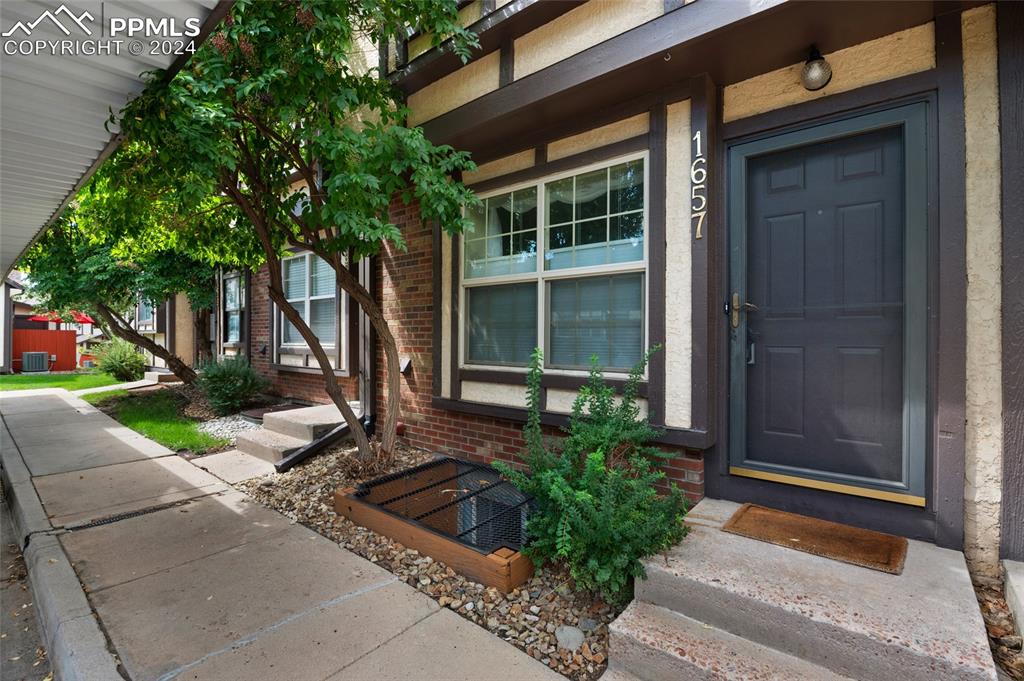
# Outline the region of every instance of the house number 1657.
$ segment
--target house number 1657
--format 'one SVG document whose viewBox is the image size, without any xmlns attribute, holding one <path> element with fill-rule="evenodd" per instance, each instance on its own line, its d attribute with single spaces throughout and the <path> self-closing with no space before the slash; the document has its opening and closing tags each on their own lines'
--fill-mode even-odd
<svg viewBox="0 0 1024 681">
<path fill-rule="evenodd" d="M 696 221 L 694 236 L 696 240 L 703 239 L 703 227 L 707 213 L 707 197 L 706 190 L 707 168 L 706 170 L 707 160 L 702 147 L 702 137 L 700 129 L 693 136 L 693 159 L 690 169 L 691 191 L 691 219 Z"/>
</svg>

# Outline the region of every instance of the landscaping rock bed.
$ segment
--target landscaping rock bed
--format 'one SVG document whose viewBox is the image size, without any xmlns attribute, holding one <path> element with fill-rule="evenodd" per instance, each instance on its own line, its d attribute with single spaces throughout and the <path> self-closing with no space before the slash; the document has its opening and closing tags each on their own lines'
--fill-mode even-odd
<svg viewBox="0 0 1024 681">
<path fill-rule="evenodd" d="M 1019 626 L 1015 626 L 1014 619 L 1006 601 L 1002 580 L 973 574 L 974 587 L 985 623 L 991 649 L 996 662 L 1003 674 L 1014 681 L 1024 681 L 1024 646 Z"/>
<path fill-rule="evenodd" d="M 198 430 L 217 437 L 227 438 L 233 441 L 241 433 L 261 427 L 238 414 L 228 416 L 215 418 L 204 422 L 197 426 Z"/>
<path fill-rule="evenodd" d="M 591 681 L 600 676 L 607 664 L 608 625 L 621 611 L 588 593 L 574 591 L 569 576 L 547 569 L 541 570 L 522 587 L 506 594 L 467 579 L 445 565 L 374 532 L 358 526 L 334 513 L 333 496 L 337 488 L 353 486 L 364 480 L 349 477 L 353 448 L 339 446 L 283 474 L 272 475 L 240 483 L 237 487 L 254 498 L 397 575 L 405 582 L 432 597 L 440 604 L 483 627 L 555 670 L 576 681 Z M 401 446 L 394 461 L 385 473 L 408 468 L 433 458 L 430 453 Z"/>
</svg>

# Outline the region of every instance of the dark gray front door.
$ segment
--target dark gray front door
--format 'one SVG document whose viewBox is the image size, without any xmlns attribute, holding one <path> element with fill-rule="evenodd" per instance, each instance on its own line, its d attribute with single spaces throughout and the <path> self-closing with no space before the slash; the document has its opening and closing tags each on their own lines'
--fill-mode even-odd
<svg viewBox="0 0 1024 681">
<path fill-rule="evenodd" d="M 923 446 L 923 421 L 911 403 L 923 399 L 923 354 L 923 334 L 918 328 L 906 329 L 918 323 L 926 272 L 918 264 L 926 243 L 912 211 L 923 210 L 923 204 L 913 192 L 908 194 L 907 145 L 921 141 L 905 124 L 876 127 L 869 124 L 862 131 L 821 129 L 778 140 L 781 148 L 742 156 L 744 182 L 741 220 L 734 219 L 733 232 L 744 250 L 732 258 L 736 310 L 732 310 L 732 386 L 743 400 L 733 398 L 732 439 L 744 447 L 731 456 L 733 473 L 922 505 L 924 455 L 907 450 Z"/>
</svg>

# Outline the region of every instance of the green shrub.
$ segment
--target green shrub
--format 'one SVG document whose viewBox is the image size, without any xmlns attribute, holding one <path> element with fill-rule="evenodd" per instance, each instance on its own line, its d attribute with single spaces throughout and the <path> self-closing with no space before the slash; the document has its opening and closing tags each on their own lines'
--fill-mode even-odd
<svg viewBox="0 0 1024 681">
<path fill-rule="evenodd" d="M 530 471 L 524 473 L 498 461 L 494 464 L 512 483 L 535 499 L 536 509 L 527 521 L 528 540 L 524 551 L 537 564 L 564 561 L 577 586 L 596 591 L 612 603 L 630 599 L 633 578 L 646 576 L 640 559 L 661 552 L 681 540 L 686 530 L 682 522 L 686 509 L 685 497 L 674 484 L 665 485 L 665 475 L 654 463 L 672 456 L 648 444 L 659 434 L 640 413 L 636 400 L 644 369 L 654 347 L 633 370 L 619 400 L 614 389 L 606 385 L 594 357 L 588 383 L 579 391 L 562 442 L 545 442 L 540 423 L 541 350 L 534 350 L 528 374 L 528 420 L 523 430 L 527 448 L 522 456 Z M 658 493 L 656 485 L 667 488 L 667 493 Z"/>
<path fill-rule="evenodd" d="M 236 413 L 267 387 L 268 381 L 256 372 L 243 357 L 235 357 L 205 365 L 199 379 L 199 385 L 214 411 L 222 415 Z"/>
<path fill-rule="evenodd" d="M 102 372 L 109 374 L 121 381 L 134 381 L 142 378 L 145 370 L 145 359 L 134 344 L 119 338 L 115 338 L 99 345 L 96 353 L 97 357 L 98 367 Z"/>
</svg>

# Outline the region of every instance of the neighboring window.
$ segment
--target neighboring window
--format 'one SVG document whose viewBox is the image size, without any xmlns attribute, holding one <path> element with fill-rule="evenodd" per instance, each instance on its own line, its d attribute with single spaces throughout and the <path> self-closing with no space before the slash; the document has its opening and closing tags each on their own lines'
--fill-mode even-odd
<svg viewBox="0 0 1024 681">
<path fill-rule="evenodd" d="M 323 345 L 331 348 L 336 344 L 337 326 L 337 308 L 335 274 L 329 263 L 314 255 L 306 253 L 283 259 L 283 273 L 285 297 L 296 309 Z M 281 344 L 301 346 L 306 344 L 297 330 L 280 312 L 282 327 Z"/>
<path fill-rule="evenodd" d="M 140 300 L 138 307 L 138 323 L 141 325 L 149 325 L 153 323 L 154 313 L 153 307 L 149 301 L 144 300 Z"/>
<path fill-rule="evenodd" d="M 641 156 L 482 198 L 482 205 L 466 212 L 472 224 L 463 237 L 462 279 L 465 323 L 463 359 L 466 364 L 510 366 L 525 366 L 534 347 L 543 346 L 546 367 L 587 370 L 592 355 L 607 369 L 627 371 L 641 359 L 645 346 L 646 257 L 645 252 L 646 214 L 646 161 Z"/>
<path fill-rule="evenodd" d="M 244 278 L 239 274 L 234 274 L 223 277 L 223 342 L 234 343 L 242 342 L 242 331 L 245 303 L 245 285 Z"/>
</svg>

